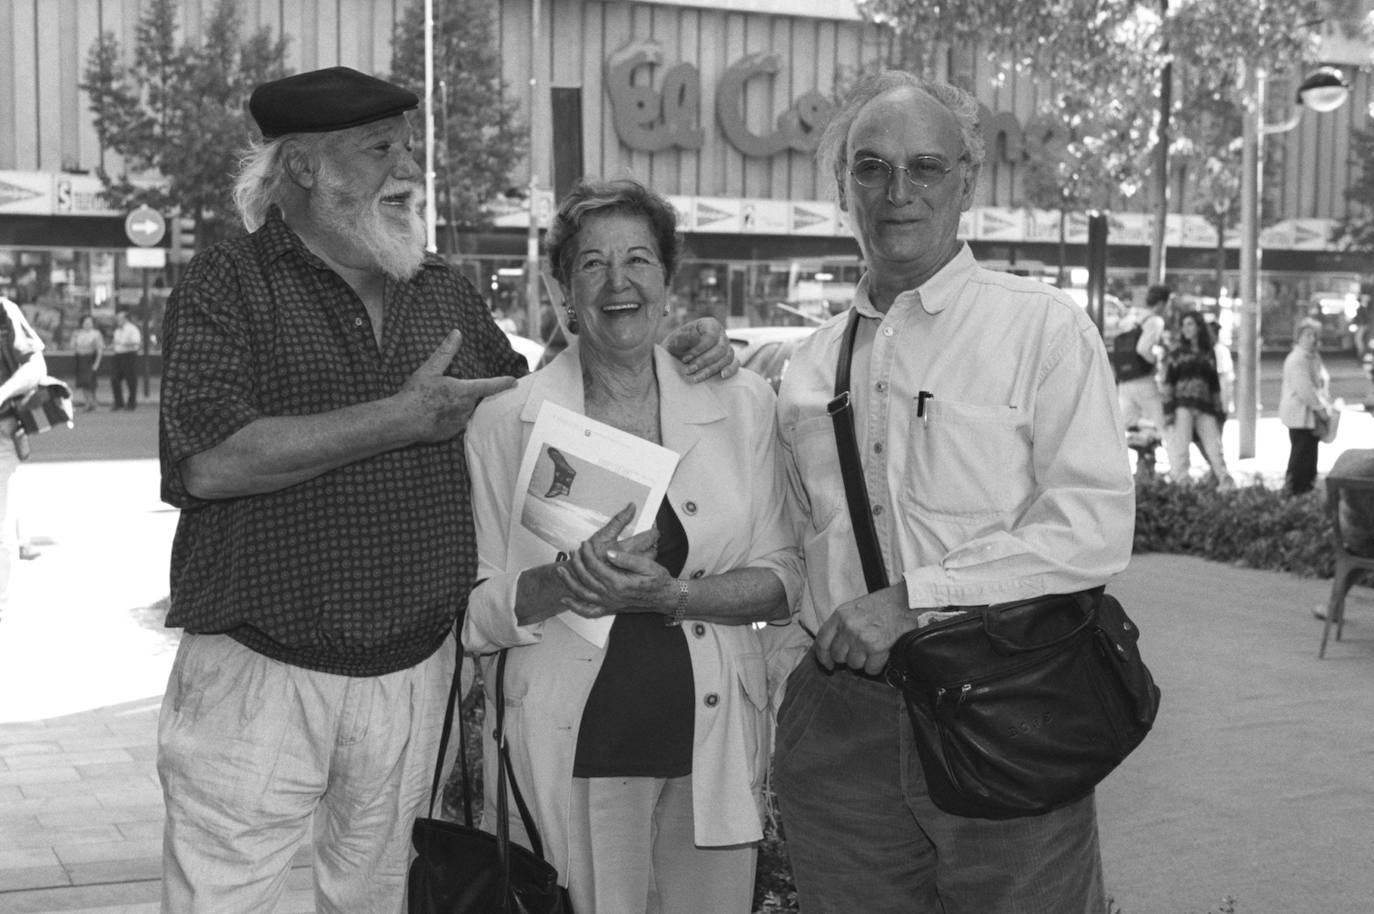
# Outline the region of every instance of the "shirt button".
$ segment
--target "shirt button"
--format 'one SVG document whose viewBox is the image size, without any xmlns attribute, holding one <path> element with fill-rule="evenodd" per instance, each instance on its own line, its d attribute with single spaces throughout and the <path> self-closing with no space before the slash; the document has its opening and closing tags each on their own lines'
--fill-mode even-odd
<svg viewBox="0 0 1374 914">
<path fill-rule="evenodd" d="M 878 441 L 874 446 L 874 451 L 877 453 L 882 453 L 884 448 L 883 443 Z"/>
<path fill-rule="evenodd" d="M 704 703 L 707 707 L 711 707 L 713 708 L 717 706 L 719 702 L 719 696 L 715 693 L 708 693 L 704 699 Z"/>
<path fill-rule="evenodd" d="M 878 393 L 885 393 L 888 386 L 886 381 L 879 381 L 875 384 L 875 388 Z"/>
<path fill-rule="evenodd" d="M 706 630 L 704 624 L 696 623 L 692 629 L 694 636 L 700 638 L 704 637 Z"/>
<path fill-rule="evenodd" d="M 884 509 L 882 504 L 874 504 L 872 510 L 873 514 L 876 516 L 882 515 Z"/>
<path fill-rule="evenodd" d="M 695 515 L 697 512 L 697 504 L 693 501 L 689 500 L 684 503 L 683 508 L 684 512 L 689 515 Z"/>
<path fill-rule="evenodd" d="M 894 332 L 893 327 L 884 327 L 882 331 L 884 336 L 889 337 L 893 336 Z"/>
<path fill-rule="evenodd" d="M 689 576 L 693 579 L 698 579 L 704 576 L 704 569 L 699 569 L 692 572 L 693 573 Z"/>
<path fill-rule="evenodd" d="M 354 324 L 355 328 L 361 328 L 363 325 L 363 319 L 359 317 L 355 319 Z"/>
</svg>

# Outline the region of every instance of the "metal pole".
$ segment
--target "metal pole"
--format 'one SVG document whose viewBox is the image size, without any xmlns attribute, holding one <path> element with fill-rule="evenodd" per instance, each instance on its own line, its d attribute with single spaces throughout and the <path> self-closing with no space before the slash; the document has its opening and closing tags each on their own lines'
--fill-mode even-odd
<svg viewBox="0 0 1374 914">
<path fill-rule="evenodd" d="M 1259 230 L 1260 183 L 1263 157 L 1265 74 L 1256 66 L 1247 63 L 1245 70 L 1248 103 L 1254 106 L 1244 119 L 1242 158 L 1240 264 L 1240 294 L 1241 302 L 1236 401 L 1239 426 L 1239 459 L 1255 457 L 1258 410 L 1260 334 L 1259 270 L 1260 266 Z"/>
<path fill-rule="evenodd" d="M 433 0 L 424 0 L 424 83 L 425 103 L 424 107 L 425 153 L 425 204 L 426 246 L 429 251 L 437 251 L 434 151 L 435 143 L 433 100 Z"/>
<path fill-rule="evenodd" d="M 539 232 L 536 208 L 537 178 L 536 163 L 538 131 L 536 127 L 538 116 L 537 70 L 540 50 L 540 12 L 541 0 L 531 0 L 530 65 L 528 114 L 529 176 L 527 199 L 528 216 L 526 277 L 527 285 L 527 315 L 526 336 L 539 339 L 540 277 Z"/>
<path fill-rule="evenodd" d="M 142 277 L 141 338 L 141 355 L 143 381 L 142 390 L 143 396 L 146 400 L 150 398 L 150 330 L 151 303 L 150 286 L 150 269 L 143 267 L 140 271 Z"/>
</svg>

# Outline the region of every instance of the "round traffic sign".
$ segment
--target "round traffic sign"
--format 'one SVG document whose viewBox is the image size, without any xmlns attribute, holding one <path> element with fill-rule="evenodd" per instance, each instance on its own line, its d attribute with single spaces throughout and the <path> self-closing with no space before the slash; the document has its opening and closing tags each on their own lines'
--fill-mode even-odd
<svg viewBox="0 0 1374 914">
<path fill-rule="evenodd" d="M 124 224 L 126 234 L 133 244 L 145 247 L 153 246 L 159 243 L 164 236 L 166 228 L 165 219 L 159 212 L 145 205 L 141 205 L 127 215 Z"/>
</svg>

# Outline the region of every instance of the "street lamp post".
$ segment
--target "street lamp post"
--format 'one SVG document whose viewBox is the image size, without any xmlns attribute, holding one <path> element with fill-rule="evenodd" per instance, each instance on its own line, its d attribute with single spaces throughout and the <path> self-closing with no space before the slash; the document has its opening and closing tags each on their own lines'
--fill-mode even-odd
<svg viewBox="0 0 1374 914">
<path fill-rule="evenodd" d="M 1350 88 L 1340 70 L 1323 66 L 1308 76 L 1298 88 L 1296 103 L 1299 107 L 1292 117 L 1282 123 L 1266 124 L 1264 115 L 1267 75 L 1261 67 L 1245 65 L 1246 99 L 1253 109 L 1247 112 L 1243 128 L 1241 200 L 1240 267 L 1239 289 L 1241 298 L 1236 397 L 1239 426 L 1239 459 L 1254 458 L 1258 406 L 1261 306 L 1259 292 L 1260 249 L 1259 236 L 1263 143 L 1266 136 L 1289 131 L 1298 125 L 1304 105 L 1318 112 L 1333 111 L 1344 103 Z"/>
</svg>

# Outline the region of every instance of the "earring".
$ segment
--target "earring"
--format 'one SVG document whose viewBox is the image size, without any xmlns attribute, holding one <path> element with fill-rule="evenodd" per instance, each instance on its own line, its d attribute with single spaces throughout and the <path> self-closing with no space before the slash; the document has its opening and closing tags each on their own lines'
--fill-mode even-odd
<svg viewBox="0 0 1374 914">
<path fill-rule="evenodd" d="M 576 311 L 572 306 L 566 307 L 567 327 L 569 333 L 576 335 L 579 331 L 579 326 Z"/>
</svg>

